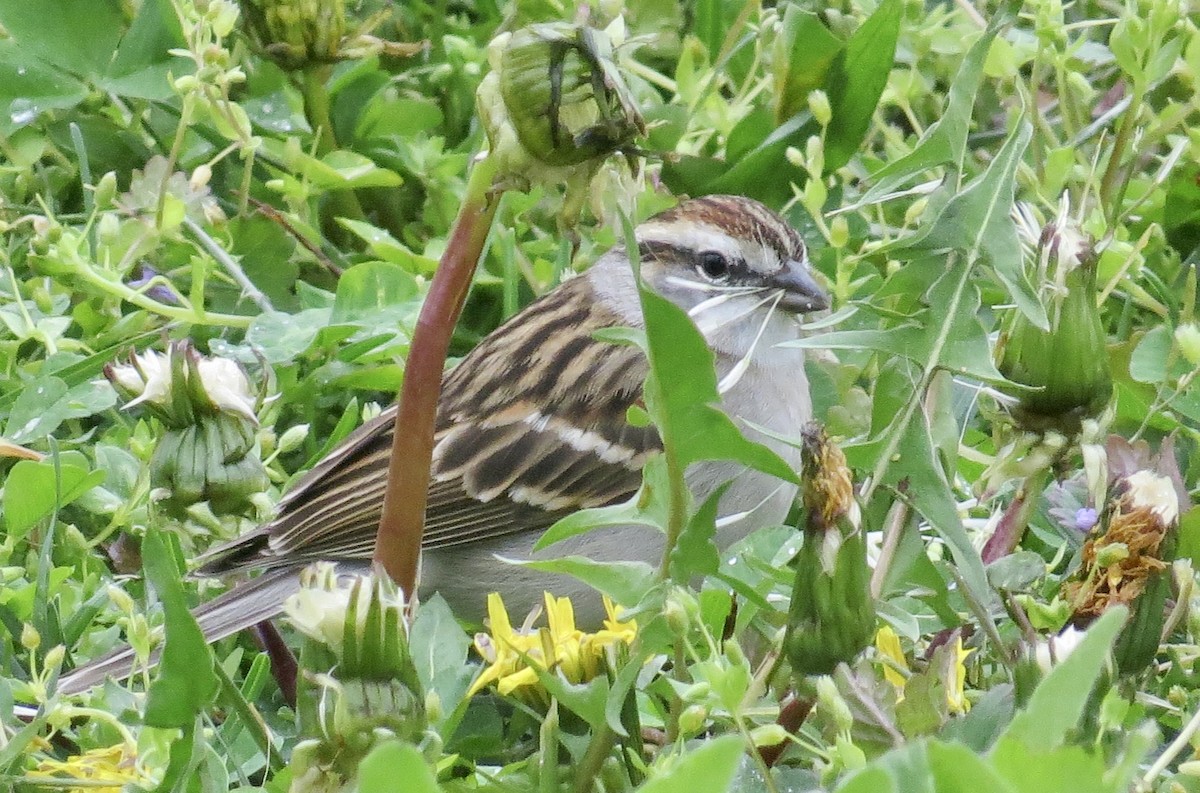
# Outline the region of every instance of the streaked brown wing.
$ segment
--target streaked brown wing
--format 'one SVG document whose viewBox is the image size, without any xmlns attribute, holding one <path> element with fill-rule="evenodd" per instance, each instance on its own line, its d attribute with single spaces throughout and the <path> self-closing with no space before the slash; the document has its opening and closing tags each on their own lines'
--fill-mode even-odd
<svg viewBox="0 0 1200 793">
<path fill-rule="evenodd" d="M 661 446 L 653 428 L 631 426 L 625 421 L 626 410 L 640 398 L 646 362 L 637 348 L 598 342 L 589 335 L 596 328 L 621 324 L 618 318 L 596 307 L 586 280 L 578 277 L 541 299 L 488 337 L 445 377 L 436 433 L 424 547 L 448 547 L 512 533 L 543 529 L 572 510 L 611 503 L 636 492 L 645 457 Z M 279 503 L 277 517 L 257 530 L 209 554 L 198 573 L 215 574 L 233 570 L 296 565 L 318 560 L 369 559 L 380 517 L 394 422 L 393 408 L 357 430 L 297 482 Z"/>
</svg>

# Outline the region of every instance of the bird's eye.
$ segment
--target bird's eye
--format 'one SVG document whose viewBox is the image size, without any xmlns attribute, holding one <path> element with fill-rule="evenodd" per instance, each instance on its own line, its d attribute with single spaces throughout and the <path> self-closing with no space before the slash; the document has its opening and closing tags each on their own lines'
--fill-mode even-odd
<svg viewBox="0 0 1200 793">
<path fill-rule="evenodd" d="M 728 278 L 730 273 L 729 263 L 724 255 L 716 251 L 705 251 L 699 257 L 697 268 L 702 275 L 712 281 L 722 281 Z"/>
</svg>

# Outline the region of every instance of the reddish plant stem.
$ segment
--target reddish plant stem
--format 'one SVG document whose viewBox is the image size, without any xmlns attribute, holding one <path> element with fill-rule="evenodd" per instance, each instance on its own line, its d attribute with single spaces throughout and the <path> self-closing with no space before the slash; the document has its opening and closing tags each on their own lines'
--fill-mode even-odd
<svg viewBox="0 0 1200 793">
<path fill-rule="evenodd" d="M 781 704 L 777 723 L 782 726 L 791 734 L 796 734 L 804 722 L 815 703 L 813 699 L 789 693 Z M 791 742 L 786 740 L 777 744 L 759 747 L 758 752 L 764 763 L 768 768 L 773 767 Z"/>
<path fill-rule="evenodd" d="M 499 201 L 491 186 L 496 166 L 486 157 L 475 164 L 461 208 L 416 323 L 399 398 L 384 503 L 373 558 L 412 601 L 415 591 L 430 474 L 434 430 L 444 365 L 451 337 L 469 289 Z"/>
</svg>

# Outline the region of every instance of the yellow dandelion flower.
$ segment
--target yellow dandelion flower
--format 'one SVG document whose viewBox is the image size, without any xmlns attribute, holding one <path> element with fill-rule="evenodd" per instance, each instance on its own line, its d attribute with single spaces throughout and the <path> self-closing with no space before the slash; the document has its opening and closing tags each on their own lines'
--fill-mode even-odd
<svg viewBox="0 0 1200 793">
<path fill-rule="evenodd" d="M 135 748 L 131 745 L 118 744 L 113 746 L 91 749 L 80 755 L 71 756 L 65 761 L 46 759 L 40 761 L 36 769 L 28 772 L 27 777 L 58 780 L 77 780 L 86 784 L 73 788 L 58 788 L 69 793 L 119 793 L 125 784 L 134 783 L 144 786 L 155 785 L 155 780 L 138 765 Z"/>
<path fill-rule="evenodd" d="M 537 616 L 536 611 L 521 629 L 515 631 L 500 594 L 492 592 L 488 599 L 490 633 L 476 634 L 474 647 L 487 664 L 468 691 L 472 695 L 491 685 L 502 695 L 515 695 L 530 703 L 547 704 L 549 699 L 538 679 L 538 671 L 556 671 L 567 681 L 577 684 L 594 678 L 602 671 L 608 648 L 631 643 L 638 632 L 636 622 L 617 620 L 615 605 L 606 596 L 603 601 L 607 617 L 603 629 L 594 633 L 585 633 L 576 627 L 573 605 L 569 598 L 557 598 L 548 593 L 544 594 L 547 627 L 532 628 L 532 623 Z"/>
<path fill-rule="evenodd" d="M 891 626 L 885 625 L 877 631 L 874 644 L 884 661 L 883 666 L 884 679 L 897 690 L 900 699 L 902 700 L 909 670 L 899 637 Z"/>
</svg>

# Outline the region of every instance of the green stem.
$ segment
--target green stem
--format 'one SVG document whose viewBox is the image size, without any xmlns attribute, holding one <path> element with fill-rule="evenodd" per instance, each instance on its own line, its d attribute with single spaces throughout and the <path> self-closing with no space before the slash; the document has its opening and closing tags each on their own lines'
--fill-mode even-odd
<svg viewBox="0 0 1200 793">
<path fill-rule="evenodd" d="M 432 458 L 434 429 L 444 364 L 453 330 L 460 314 L 499 202 L 492 183 L 498 168 L 495 158 L 486 156 L 476 163 L 469 179 L 464 200 L 424 302 L 414 330 L 399 399 L 382 516 L 373 556 L 411 600 L 415 588 Z"/>
<path fill-rule="evenodd" d="M 593 733 L 585 754 L 578 767 L 575 777 L 575 793 L 589 793 L 593 790 L 594 784 L 605 761 L 610 755 L 615 742 L 615 733 L 606 725 Z"/>
<path fill-rule="evenodd" d="M 1119 189 L 1123 189 L 1123 184 L 1118 184 L 1125 152 L 1129 145 L 1136 125 L 1136 120 L 1141 110 L 1144 90 L 1136 81 L 1130 104 L 1122 118 L 1100 186 L 1100 202 L 1110 220 L 1118 216 L 1116 194 Z"/>
<path fill-rule="evenodd" d="M 269 729 L 256 709 L 249 702 L 219 662 L 214 662 L 213 667 L 217 676 L 221 695 L 225 702 L 237 715 L 251 736 L 272 772 L 279 771 L 282 767 L 281 757 L 271 744 Z"/>
<path fill-rule="evenodd" d="M 327 82 L 333 66 L 327 64 L 305 67 L 302 73 L 301 84 L 305 116 L 317 138 L 316 154 L 322 156 L 337 149 L 338 143 L 334 134 L 330 110 L 331 105 Z M 363 221 L 367 219 L 354 190 L 332 190 L 326 195 L 333 215 Z"/>
<path fill-rule="evenodd" d="M 219 326 L 237 328 L 248 328 L 255 317 L 206 312 L 201 306 L 190 309 L 165 305 L 151 298 L 119 281 L 111 280 L 88 266 L 75 267 L 75 273 L 88 283 L 113 296 L 117 297 L 138 307 L 173 321 L 206 326 Z"/>
</svg>

